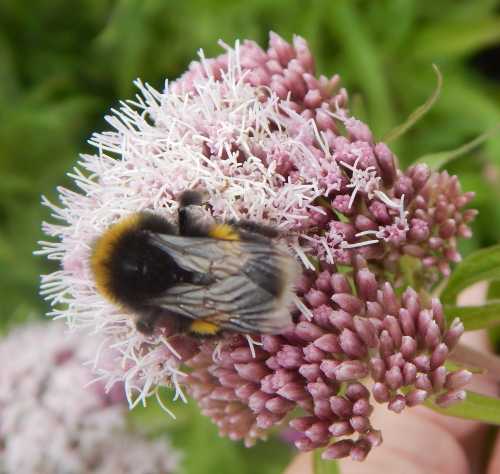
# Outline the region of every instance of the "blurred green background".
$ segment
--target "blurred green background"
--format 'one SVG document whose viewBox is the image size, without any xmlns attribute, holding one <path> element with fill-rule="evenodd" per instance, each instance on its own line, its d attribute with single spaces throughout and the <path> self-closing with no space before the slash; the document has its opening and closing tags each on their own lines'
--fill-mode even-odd
<svg viewBox="0 0 500 474">
<path fill-rule="evenodd" d="M 85 143 L 91 132 L 105 129 L 104 114 L 121 99 L 130 98 L 135 92 L 131 81 L 138 77 L 161 89 L 165 79 L 179 76 L 202 47 L 208 56 L 220 53 L 218 38 L 230 44 L 237 38 L 251 38 L 265 46 L 270 29 L 290 40 L 295 32 L 307 39 L 317 60 L 317 73 L 340 73 L 350 93 L 352 107 L 359 118 L 367 121 L 379 138 L 404 119 L 431 94 L 436 84 L 431 65 L 436 63 L 444 75 L 444 87 L 438 102 L 420 123 L 392 145 L 404 166 L 427 153 L 456 148 L 500 122 L 500 0 L 311 0 L 256 0 L 247 3 L 224 0 L 37 0 L 0 0 L 0 309 L 2 326 L 47 311 L 37 292 L 39 274 L 52 270 L 46 260 L 31 255 L 41 237 L 40 221 L 48 218 L 48 211 L 40 206 L 41 193 L 55 200 L 57 185 L 71 185 L 65 175 L 75 163 L 79 153 L 91 150 Z M 191 473 L 278 473 L 291 454 L 282 444 L 261 445 L 256 451 L 245 451 L 241 446 L 216 437 L 214 428 L 189 408 L 181 412 L 179 423 L 166 423 L 175 433 L 174 442 L 187 448 L 185 471 Z M 475 151 L 455 161 L 447 168 L 459 175 L 464 189 L 478 193 L 474 204 L 481 212 L 474 226 L 474 238 L 462 245 L 464 253 L 498 242 L 500 233 L 500 138 L 498 134 Z M 136 422 L 146 417 L 164 419 L 153 409 L 133 415 Z M 249 458 L 261 461 L 261 465 L 247 463 Z"/>
</svg>

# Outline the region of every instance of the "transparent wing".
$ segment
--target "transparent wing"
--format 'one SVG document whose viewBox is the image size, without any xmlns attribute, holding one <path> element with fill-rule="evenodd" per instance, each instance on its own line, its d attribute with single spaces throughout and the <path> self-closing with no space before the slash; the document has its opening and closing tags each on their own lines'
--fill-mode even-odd
<svg viewBox="0 0 500 474">
<path fill-rule="evenodd" d="M 154 243 L 170 254 L 180 266 L 186 270 L 206 275 L 207 284 L 181 284 L 168 289 L 162 296 L 155 299 L 154 304 L 168 311 L 193 319 L 203 319 L 214 323 L 224 328 L 244 332 L 277 333 L 292 323 L 289 306 L 293 291 L 293 281 L 297 273 L 296 263 L 291 257 L 278 247 L 269 242 L 226 241 L 208 238 L 189 238 L 166 235 L 157 235 Z"/>
</svg>

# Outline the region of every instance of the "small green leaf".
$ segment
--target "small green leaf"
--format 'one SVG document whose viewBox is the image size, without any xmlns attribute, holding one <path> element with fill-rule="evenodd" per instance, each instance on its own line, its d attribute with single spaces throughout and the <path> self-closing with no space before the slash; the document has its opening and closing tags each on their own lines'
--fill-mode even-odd
<svg viewBox="0 0 500 474">
<path fill-rule="evenodd" d="M 462 306 L 458 307 L 453 305 L 446 305 L 444 309 L 448 322 L 450 322 L 458 316 L 464 325 L 466 331 L 488 328 L 492 327 L 496 325 L 500 325 L 500 301 L 490 301 L 482 306 Z"/>
<path fill-rule="evenodd" d="M 487 297 L 488 300 L 500 300 L 500 280 L 495 280 L 490 283 L 490 284 L 488 288 Z"/>
<path fill-rule="evenodd" d="M 388 143 L 400 137 L 412 127 L 430 110 L 437 100 L 440 94 L 442 87 L 442 75 L 438 67 L 434 63 L 432 66 L 436 75 L 437 81 L 436 87 L 431 96 L 427 99 L 425 103 L 420 106 L 411 113 L 405 122 L 392 129 L 391 131 L 384 136 L 383 141 Z"/>
<path fill-rule="evenodd" d="M 441 301 L 445 304 L 454 304 L 460 291 L 468 287 L 477 282 L 487 280 L 500 279 L 500 244 L 477 251 L 465 258 L 456 268 L 450 277 L 446 285 L 441 294 Z"/>
<path fill-rule="evenodd" d="M 479 421 L 494 425 L 500 425 L 500 398 L 496 398 L 469 391 L 467 391 L 467 398 L 462 402 L 458 403 L 446 408 L 441 408 L 430 401 L 426 402 L 426 405 L 436 411 L 445 415 L 466 419 Z"/>
<path fill-rule="evenodd" d="M 425 155 L 417 159 L 415 163 L 425 163 L 433 170 L 438 170 L 451 161 L 464 155 L 472 151 L 490 138 L 496 135 L 500 130 L 500 124 L 498 124 L 469 142 L 453 150 L 451 150 L 435 153 Z"/>
<path fill-rule="evenodd" d="M 500 18 L 494 17 L 480 20 L 470 21 L 470 18 L 466 21 L 440 22 L 431 22 L 429 27 L 421 29 L 414 39 L 413 49 L 415 56 L 422 59 L 435 58 L 436 56 L 445 57 L 449 60 L 452 57 L 464 56 L 496 42 L 500 37 Z"/>
<path fill-rule="evenodd" d="M 314 474 L 341 474 L 339 466 L 336 460 L 324 460 L 321 456 L 322 450 L 316 449 L 313 453 L 313 470 Z"/>
<path fill-rule="evenodd" d="M 375 135 L 379 136 L 381 131 L 387 130 L 395 123 L 394 116 L 394 108 L 385 64 L 376 43 L 370 33 L 369 28 L 364 16 L 365 12 L 353 2 L 344 0 L 325 2 L 328 7 L 324 12 L 324 17 L 328 19 L 326 26 L 341 45 L 347 68 L 359 79 L 359 88 L 366 99 L 367 110 L 369 111 L 371 127 Z M 361 78 L 370 78 L 365 81 Z"/>
</svg>

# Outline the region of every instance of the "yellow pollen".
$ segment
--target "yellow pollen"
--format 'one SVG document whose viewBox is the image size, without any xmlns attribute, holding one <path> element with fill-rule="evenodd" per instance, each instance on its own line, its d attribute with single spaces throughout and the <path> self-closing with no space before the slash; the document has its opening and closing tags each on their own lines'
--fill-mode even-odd
<svg viewBox="0 0 500 474">
<path fill-rule="evenodd" d="M 235 228 L 228 224 L 216 224 L 209 232 L 209 236 L 216 239 L 222 240 L 237 241 L 241 239 L 238 233 Z"/>
<path fill-rule="evenodd" d="M 196 320 L 191 323 L 189 329 L 193 332 L 200 335 L 214 335 L 218 333 L 221 328 L 217 325 L 207 321 L 200 320 Z"/>
</svg>

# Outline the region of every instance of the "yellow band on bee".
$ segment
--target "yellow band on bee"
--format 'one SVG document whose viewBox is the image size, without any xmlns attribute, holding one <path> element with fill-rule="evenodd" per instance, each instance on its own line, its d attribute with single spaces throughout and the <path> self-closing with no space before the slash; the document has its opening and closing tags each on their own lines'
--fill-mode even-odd
<svg viewBox="0 0 500 474">
<path fill-rule="evenodd" d="M 201 320 L 197 320 L 192 322 L 189 328 L 194 333 L 202 335 L 214 335 L 218 333 L 221 327 L 213 323 Z"/>
<path fill-rule="evenodd" d="M 128 231 L 138 226 L 141 218 L 139 214 L 132 214 L 109 227 L 97 240 L 94 245 L 90 261 L 91 268 L 94 275 L 96 286 L 99 292 L 112 301 L 116 300 L 115 296 L 109 289 L 111 277 L 109 270 L 109 263 L 112 251 L 118 240 Z"/>
<path fill-rule="evenodd" d="M 239 234 L 234 227 L 228 224 L 217 224 L 208 233 L 210 237 L 221 240 L 237 241 L 240 240 Z"/>
</svg>

